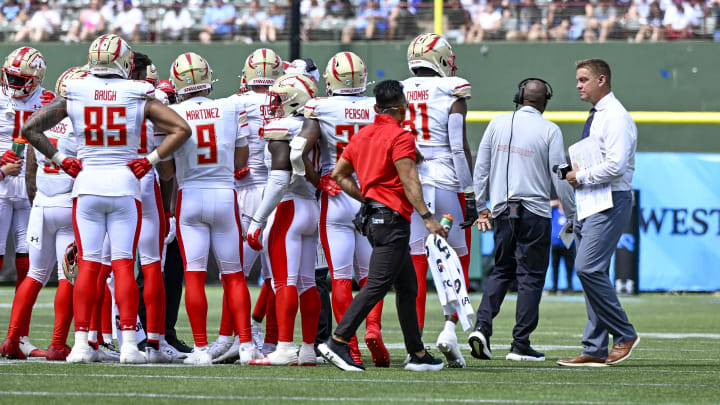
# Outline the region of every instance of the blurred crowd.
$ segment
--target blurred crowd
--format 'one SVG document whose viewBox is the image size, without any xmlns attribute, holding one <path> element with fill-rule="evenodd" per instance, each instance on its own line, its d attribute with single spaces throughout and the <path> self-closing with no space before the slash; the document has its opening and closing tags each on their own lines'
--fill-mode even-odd
<svg viewBox="0 0 720 405">
<path fill-rule="evenodd" d="M 120 34 L 131 41 L 201 41 L 207 43 L 216 41 L 271 42 L 288 39 L 290 20 L 290 0 L 0 0 L 0 33 L 5 41 L 58 41 L 73 42 L 88 41 L 105 32 Z M 455 43 L 472 43 L 490 40 L 533 41 L 570 41 L 603 42 L 607 40 L 624 40 L 633 42 L 684 39 L 720 39 L 720 26 L 717 22 L 720 0 L 585 0 L 581 1 L 549 0 L 444 0 L 444 35 Z M 426 0 L 301 0 L 301 36 L 303 41 L 322 40 L 349 42 L 357 40 L 408 40 L 422 32 L 433 31 L 433 2 Z"/>
</svg>

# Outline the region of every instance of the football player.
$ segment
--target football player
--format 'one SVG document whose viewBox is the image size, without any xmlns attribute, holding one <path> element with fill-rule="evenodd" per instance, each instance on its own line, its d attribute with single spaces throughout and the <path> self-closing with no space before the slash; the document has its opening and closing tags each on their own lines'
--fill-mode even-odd
<svg viewBox="0 0 720 405">
<path fill-rule="evenodd" d="M 406 115 L 405 127 L 415 135 L 418 147 L 425 160 L 418 168 L 426 204 L 439 221 L 444 214 L 450 214 L 454 218 L 465 218 L 463 223 L 450 229 L 448 242 L 458 255 L 464 271 L 466 286 L 468 281 L 469 255 L 469 227 L 477 217 L 470 166 L 471 158 L 466 135 L 465 118 L 467 111 L 466 100 L 471 97 L 471 85 L 465 80 L 456 76 L 455 56 L 450 45 L 443 37 L 436 34 L 428 33 L 417 36 L 409 45 L 407 54 L 408 66 L 413 76 L 403 81 L 408 107 Z M 411 253 L 418 279 L 417 311 L 421 330 L 424 326 L 426 291 L 426 281 L 428 265 L 424 250 L 424 242 L 428 234 L 419 215 L 414 211 L 411 223 Z M 437 341 L 438 349 L 446 356 L 448 367 L 465 367 L 465 362 L 458 348 L 455 330 L 457 318 L 454 314 L 446 314 L 446 323 Z"/>
<path fill-rule="evenodd" d="M 5 58 L 0 78 L 2 92 L 0 99 L 3 110 L 0 114 L 0 166 L 20 160 L 11 148 L 13 139 L 21 137 L 21 129 L 30 116 L 43 105 L 52 101 L 55 95 L 41 86 L 46 70 L 46 61 L 39 51 L 30 47 L 21 47 L 13 51 Z M 2 267 L 6 246 L 7 235 L 12 230 L 15 243 L 15 265 L 17 273 L 16 288 L 20 286 L 29 270 L 28 247 L 26 234 L 31 206 L 26 192 L 24 164 L 21 174 L 16 176 L 4 176 L 0 184 L 0 209 L 3 214 L 0 218 L 0 268 Z M 24 341 L 20 348 L 28 355 L 35 348 Z M 22 331 L 23 336 L 27 336 L 27 331 Z"/>
<path fill-rule="evenodd" d="M 254 51 L 247 57 L 242 69 L 242 86 L 240 93 L 229 97 L 230 101 L 239 104 L 247 113 L 249 134 L 248 138 L 249 156 L 246 168 L 235 171 L 235 184 L 243 229 L 247 229 L 250 219 L 259 206 L 267 180 L 268 170 L 264 161 L 265 140 L 263 138 L 263 127 L 266 121 L 264 107 L 267 103 L 266 94 L 277 78 L 284 74 L 283 61 L 273 49 L 262 48 Z M 264 281 L 252 315 L 252 333 L 258 347 L 266 354 L 274 351 L 277 344 L 277 321 L 275 315 L 275 298 L 271 283 L 271 273 L 263 255 L 252 249 L 243 241 L 244 274 L 249 273 L 258 257 L 261 261 L 261 276 Z M 228 310 L 224 297 L 223 312 L 219 337 L 212 351 L 230 351 L 229 356 L 235 350 L 230 347 L 232 343 L 232 327 L 231 318 L 227 316 Z M 263 344 L 261 322 L 267 313 L 266 329 Z"/>
<path fill-rule="evenodd" d="M 339 52 L 330 60 L 324 74 L 328 97 L 312 99 L 305 107 L 305 121 L 300 137 L 292 144 L 295 170 L 297 175 L 308 173 L 310 179 L 321 191 L 320 238 L 332 279 L 332 308 L 338 324 L 352 300 L 352 284 L 353 272 L 360 286 L 364 285 L 367 279 L 371 249 L 366 237 L 356 230 L 352 221 L 361 204 L 344 193 L 331 177 L 336 162 L 352 136 L 362 127 L 374 121 L 375 98 L 363 96 L 367 83 L 367 70 L 362 58 L 351 52 Z M 367 315 L 365 341 L 371 352 L 374 364 L 378 367 L 389 367 L 390 358 L 382 340 L 381 327 L 382 301 Z M 310 169 L 311 163 L 306 154 L 318 145 L 321 149 L 322 165 L 320 176 Z M 353 337 L 350 343 L 350 353 L 356 363 L 363 364 L 357 338 Z"/>
<path fill-rule="evenodd" d="M 96 284 L 101 265 L 102 246 L 106 233 L 110 239 L 112 252 L 112 268 L 115 276 L 123 341 L 120 359 L 121 363 L 145 363 L 145 356 L 139 352 L 135 343 L 135 332 L 138 303 L 138 292 L 134 276 L 134 262 L 141 219 L 139 179 L 163 158 L 168 156 L 188 139 L 190 130 L 184 120 L 173 111 L 154 98 L 154 88 L 148 83 L 127 80 L 132 68 L 132 52 L 130 46 L 118 35 L 106 34 L 93 41 L 88 52 L 89 76 L 66 81 L 67 97 L 60 97 L 46 106 L 27 122 L 22 133 L 35 148 L 76 179 L 73 188 L 73 215 L 75 238 L 80 254 L 79 272 L 74 293 L 75 343 L 66 360 L 71 363 L 88 362 L 93 360 L 88 341 L 88 330 L 96 292 Z M 71 158 L 56 149 L 42 132 L 56 125 L 65 116 L 70 116 L 78 141 L 78 159 Z M 146 117 L 168 134 L 162 144 L 146 158 L 137 158 L 141 124 Z"/>
<path fill-rule="evenodd" d="M 25 359 L 27 355 L 21 349 L 22 331 L 28 331 L 34 304 L 41 289 L 47 283 L 57 262 L 59 284 L 54 302 L 55 322 L 53 338 L 45 356 L 49 360 L 64 360 L 70 351 L 66 341 L 72 319 L 72 283 L 66 279 L 62 265 L 66 248 L 74 242 L 72 218 L 72 200 L 71 193 L 74 179 L 64 172 L 54 163 L 41 154 L 29 148 L 26 152 L 27 161 L 26 176 L 27 197 L 33 202 L 27 234 L 30 268 L 28 275 L 22 282 L 16 292 L 13 303 L 8 334 L 0 350 L 4 356 L 13 359 Z M 72 158 L 76 156 L 76 141 L 73 135 L 72 124 L 69 118 L 65 119 L 44 133 L 59 150 Z M 65 80 L 87 75 L 88 71 L 86 67 L 73 67 L 64 72 L 57 81 L 55 90 L 57 94 L 65 95 L 63 84 Z M 36 350 L 29 355 L 39 354 L 42 350 Z"/>
<path fill-rule="evenodd" d="M 315 187 L 302 177 L 291 180 L 290 141 L 299 134 L 303 124 L 303 107 L 318 91 L 312 80 L 301 74 L 292 74 L 279 77 L 270 89 L 268 111 L 275 119 L 266 124 L 263 136 L 268 141 L 266 159 L 270 172 L 262 201 L 251 219 L 247 234 L 247 241 L 251 248 L 258 250 L 268 247 L 263 251 L 270 266 L 276 299 L 276 312 L 278 324 L 278 342 L 276 350 L 268 354 L 265 358 L 252 361 L 251 365 L 316 365 L 314 345 L 320 311 L 320 299 L 315 284 L 315 264 L 319 210 L 315 197 Z M 298 352 L 292 337 L 299 303 L 302 326 L 302 346 Z M 319 157 L 316 151 L 309 156 L 319 170 Z M 262 232 L 267 219 L 266 231 Z"/>
<path fill-rule="evenodd" d="M 186 53 L 179 56 L 171 66 L 171 79 L 174 83 L 179 103 L 171 106 L 188 122 L 192 131 L 191 139 L 173 155 L 173 160 L 161 164 L 161 177 L 167 179 L 175 172 L 179 190 L 177 200 L 177 238 L 184 258 L 186 287 L 185 301 L 195 343 L 194 351 L 183 361 L 187 364 L 208 365 L 213 361 L 207 339 L 206 325 L 207 315 L 207 301 L 204 288 L 210 245 L 220 269 L 225 296 L 240 342 L 239 352 L 240 364 L 262 356 L 252 342 L 250 323 L 250 297 L 242 266 L 241 229 L 233 172 L 246 164 L 248 150 L 246 113 L 239 105 L 226 99 L 212 100 L 208 98 L 212 88 L 212 71 L 208 63 L 198 54 Z"/>
</svg>

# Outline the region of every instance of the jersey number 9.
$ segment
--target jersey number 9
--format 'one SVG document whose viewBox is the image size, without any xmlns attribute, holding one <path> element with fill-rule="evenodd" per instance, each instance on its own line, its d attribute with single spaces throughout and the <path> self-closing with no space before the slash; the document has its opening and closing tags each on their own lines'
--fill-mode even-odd
<svg viewBox="0 0 720 405">
<path fill-rule="evenodd" d="M 197 142 L 197 148 L 210 148 L 206 153 L 201 153 L 198 149 L 198 165 L 209 164 L 213 164 L 218 162 L 217 153 L 216 136 L 214 124 L 202 124 L 196 126 Z"/>
</svg>

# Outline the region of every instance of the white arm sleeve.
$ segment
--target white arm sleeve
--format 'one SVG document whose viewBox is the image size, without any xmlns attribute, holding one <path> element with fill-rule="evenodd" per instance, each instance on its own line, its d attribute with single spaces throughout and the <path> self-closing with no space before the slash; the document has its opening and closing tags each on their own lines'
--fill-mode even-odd
<svg viewBox="0 0 720 405">
<path fill-rule="evenodd" d="M 463 123 L 464 119 L 462 114 L 454 113 L 449 115 L 448 126 L 448 131 L 454 168 L 464 193 L 473 192 L 473 182 L 469 164 L 464 153 L 463 132 Z"/>
<path fill-rule="evenodd" d="M 300 136 L 295 136 L 291 141 L 289 145 L 291 150 L 290 151 L 290 159 L 293 171 L 293 175 L 301 177 L 305 175 L 305 165 L 303 159 L 303 152 L 308 139 Z"/>
<path fill-rule="evenodd" d="M 256 222 L 263 223 L 266 221 L 270 214 L 278 205 L 287 190 L 290 180 L 291 172 L 284 170 L 271 170 L 269 174 L 262 201 L 256 212 L 254 213 L 253 218 Z"/>
</svg>

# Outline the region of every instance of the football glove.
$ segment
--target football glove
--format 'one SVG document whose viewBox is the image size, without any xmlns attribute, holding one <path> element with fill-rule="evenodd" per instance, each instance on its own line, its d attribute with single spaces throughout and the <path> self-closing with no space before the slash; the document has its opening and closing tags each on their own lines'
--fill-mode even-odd
<svg viewBox="0 0 720 405">
<path fill-rule="evenodd" d="M 247 232 L 247 242 L 250 247 L 255 250 L 259 251 L 263 249 L 262 242 L 262 224 L 258 222 L 253 219 L 252 218 Z"/>
<path fill-rule="evenodd" d="M 333 180 L 330 174 L 325 174 L 327 175 L 322 176 L 318 183 L 317 188 L 325 192 L 331 196 L 334 196 L 338 194 L 342 191 L 341 187 Z"/>
<path fill-rule="evenodd" d="M 243 169 L 237 170 L 234 171 L 234 175 L 235 179 L 240 180 L 247 176 L 248 175 L 250 171 L 249 167 L 244 167 Z"/>
<path fill-rule="evenodd" d="M 164 243 L 166 245 L 170 244 L 176 237 L 176 219 L 171 212 L 165 212 L 165 225 L 166 227 Z"/>
<path fill-rule="evenodd" d="M 62 162 L 62 169 L 69 175 L 74 178 L 77 176 L 82 169 L 82 164 L 80 160 L 75 158 L 65 158 Z"/>
<path fill-rule="evenodd" d="M 152 165 L 146 157 L 131 160 L 127 165 L 131 170 L 135 176 L 135 177 L 139 179 L 143 177 L 152 169 Z"/>
<path fill-rule="evenodd" d="M 40 97 L 41 103 L 43 106 L 48 104 L 53 101 L 56 96 L 53 92 L 47 90 L 43 90 L 41 95 Z"/>
<path fill-rule="evenodd" d="M 465 193 L 465 212 L 464 221 L 460 224 L 460 228 L 464 229 L 473 225 L 473 224 L 478 218 L 478 213 L 477 213 L 475 197 L 474 193 Z"/>
<path fill-rule="evenodd" d="M 20 160 L 16 153 L 16 152 L 11 149 L 10 149 L 6 151 L 5 151 L 0 159 L 0 166 L 2 166 L 9 163 L 14 163 Z"/>
</svg>

